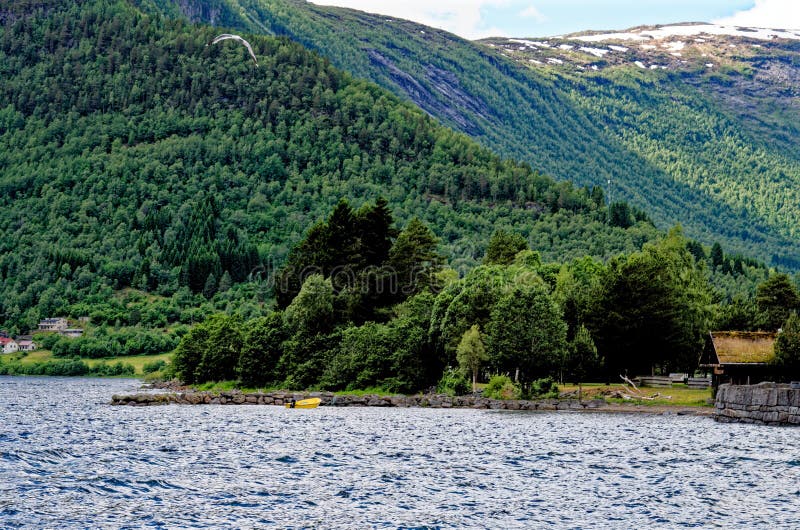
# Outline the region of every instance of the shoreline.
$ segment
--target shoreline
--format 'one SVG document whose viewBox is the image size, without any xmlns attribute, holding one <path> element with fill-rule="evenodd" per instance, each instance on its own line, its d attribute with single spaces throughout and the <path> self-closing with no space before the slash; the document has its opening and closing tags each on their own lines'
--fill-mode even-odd
<svg viewBox="0 0 800 530">
<path fill-rule="evenodd" d="M 322 400 L 320 407 L 359 407 L 469 409 L 522 411 L 565 411 L 673 415 L 712 416 L 714 407 L 694 407 L 675 405 L 647 405 L 632 403 L 609 403 L 602 399 L 582 400 L 558 398 L 537 400 L 499 400 L 473 396 L 451 396 L 440 394 L 428 394 L 380 396 L 372 394 L 358 395 L 337 395 L 330 392 L 301 392 L 279 391 L 245 393 L 237 390 L 225 391 L 199 391 L 173 384 L 154 384 L 149 388 L 170 390 L 166 392 L 152 393 L 142 392 L 129 395 L 112 395 L 111 405 L 120 406 L 195 405 L 261 405 L 282 406 L 293 399 L 298 400 L 316 397 Z"/>
</svg>

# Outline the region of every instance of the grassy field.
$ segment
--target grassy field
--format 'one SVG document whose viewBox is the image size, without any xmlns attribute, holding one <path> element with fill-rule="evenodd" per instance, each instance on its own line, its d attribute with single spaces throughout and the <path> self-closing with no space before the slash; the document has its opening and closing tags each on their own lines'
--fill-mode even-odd
<svg viewBox="0 0 800 530">
<path fill-rule="evenodd" d="M 53 359 L 51 352 L 47 350 L 39 350 L 31 352 L 19 352 L 9 357 L 13 360 L 26 365 L 43 362 L 47 362 Z"/>
<path fill-rule="evenodd" d="M 583 399 L 601 398 L 614 403 L 632 403 L 644 405 L 657 405 L 692 406 L 696 407 L 711 406 L 709 401 L 712 397 L 711 389 L 691 389 L 684 385 L 675 385 L 671 388 L 659 388 L 641 387 L 638 394 L 631 389 L 621 385 L 594 384 L 583 384 Z M 562 385 L 559 390 L 563 393 L 577 392 L 577 385 Z M 641 396 L 641 398 L 629 400 L 615 396 L 617 392 L 634 396 Z"/>
<path fill-rule="evenodd" d="M 92 367 L 104 364 L 114 364 L 120 362 L 134 366 L 136 376 L 144 376 L 143 368 L 145 364 L 155 362 L 162 360 L 169 363 L 171 358 L 171 353 L 163 353 L 165 354 L 140 356 L 111 357 L 98 359 L 80 359 L 86 364 Z M 49 350 L 38 350 L 31 352 L 20 352 L 5 356 L 4 359 L 13 362 L 18 362 L 24 365 L 49 362 L 56 359 Z"/>
<path fill-rule="evenodd" d="M 114 357 L 98 359 L 82 359 L 88 366 L 95 366 L 101 364 L 114 364 L 118 362 L 132 365 L 136 371 L 136 375 L 143 375 L 143 366 L 148 363 L 152 363 L 161 360 L 169 363 L 171 356 L 168 352 L 163 354 L 140 356 L 118 357 Z"/>
</svg>

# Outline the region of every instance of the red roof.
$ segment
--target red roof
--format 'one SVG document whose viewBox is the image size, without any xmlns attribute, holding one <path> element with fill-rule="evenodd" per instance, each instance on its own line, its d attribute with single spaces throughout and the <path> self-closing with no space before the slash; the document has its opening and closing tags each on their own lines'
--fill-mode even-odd
<svg viewBox="0 0 800 530">
<path fill-rule="evenodd" d="M 0 344 L 4 345 L 7 344 L 14 341 L 12 340 L 14 339 L 4 337 L 0 337 Z"/>
</svg>

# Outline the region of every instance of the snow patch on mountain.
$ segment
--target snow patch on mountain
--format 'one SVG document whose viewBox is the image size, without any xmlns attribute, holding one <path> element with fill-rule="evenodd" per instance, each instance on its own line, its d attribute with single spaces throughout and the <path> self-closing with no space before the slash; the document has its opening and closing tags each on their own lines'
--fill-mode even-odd
<svg viewBox="0 0 800 530">
<path fill-rule="evenodd" d="M 610 53 L 610 50 L 590 47 L 580 47 L 579 50 L 590 54 L 600 58 L 604 57 L 606 54 Z"/>
<path fill-rule="evenodd" d="M 708 24 L 695 24 L 691 25 L 676 25 L 664 26 L 653 29 L 625 32 L 619 32 L 578 36 L 574 39 L 586 42 L 601 42 L 611 40 L 636 41 L 659 40 L 674 37 L 692 37 L 702 35 L 720 35 L 741 37 L 762 40 L 785 39 L 800 40 L 800 30 L 793 30 L 737 27 Z"/>
</svg>

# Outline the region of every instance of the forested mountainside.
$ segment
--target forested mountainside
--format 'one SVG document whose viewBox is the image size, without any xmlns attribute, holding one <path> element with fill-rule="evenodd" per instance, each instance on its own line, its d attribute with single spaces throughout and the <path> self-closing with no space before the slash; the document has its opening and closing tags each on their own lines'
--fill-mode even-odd
<svg viewBox="0 0 800 530">
<path fill-rule="evenodd" d="M 109 304 L 111 290 L 129 287 L 180 300 L 174 311 L 154 318 L 153 323 L 175 322 L 181 311 L 221 291 L 245 285 L 237 295 L 262 302 L 270 295 L 253 283 L 283 262 L 289 249 L 342 198 L 349 198 L 355 209 L 384 195 L 401 229 L 417 215 L 441 238 L 441 249 L 453 267 L 475 264 L 482 256 L 490 234 L 500 226 L 519 232 L 548 261 L 563 261 L 586 255 L 602 258 L 635 250 L 659 234 L 643 213 L 618 202 L 607 208 L 601 188 L 585 189 L 541 175 L 527 165 L 504 160 L 463 135 L 444 128 L 416 108 L 371 83 L 354 79 L 287 38 L 248 36 L 259 61 L 257 68 L 242 45 L 232 40 L 206 47 L 218 30 L 180 20 L 145 14 L 129 2 L 109 0 L 79 1 L 15 1 L 0 7 L 0 266 L 2 321 L 17 330 L 30 329 L 41 316 L 91 314 L 96 304 Z M 96 315 L 96 320 L 112 324 L 120 318 L 112 312 Z"/>
<path fill-rule="evenodd" d="M 583 34 L 563 39 L 492 39 L 474 44 L 444 32 L 406 21 L 344 9 L 317 6 L 300 0 L 137 0 L 145 9 L 255 32 L 287 36 L 323 54 L 337 66 L 378 83 L 414 103 L 445 124 L 470 135 L 500 154 L 528 162 L 541 172 L 582 185 L 600 185 L 615 198 L 625 199 L 645 210 L 662 229 L 680 221 L 688 234 L 709 245 L 717 240 L 726 248 L 785 268 L 800 268 L 798 236 L 800 157 L 797 147 L 797 108 L 792 95 L 798 74 L 797 43 L 784 31 L 765 41 L 755 30 L 727 36 L 711 29 L 683 39 L 703 46 L 695 60 L 683 61 L 677 38 L 663 46 L 649 37 L 635 45 L 612 38 L 602 46 Z"/>
</svg>

